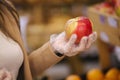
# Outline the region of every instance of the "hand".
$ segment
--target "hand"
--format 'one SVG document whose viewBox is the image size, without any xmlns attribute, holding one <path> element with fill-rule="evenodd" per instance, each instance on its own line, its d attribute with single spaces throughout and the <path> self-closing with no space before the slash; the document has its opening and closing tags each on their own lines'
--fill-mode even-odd
<svg viewBox="0 0 120 80">
<path fill-rule="evenodd" d="M 0 80 L 12 80 L 12 77 L 10 72 L 9 72 L 5 69 L 0 69 Z"/>
<path fill-rule="evenodd" d="M 65 55 L 66 56 L 70 56 L 68 57 L 76 55 L 80 52 L 84 51 L 89 48 L 90 48 L 90 47 L 95 41 L 97 37 L 97 33 L 95 32 L 94 32 L 87 37 L 88 36 L 84 36 L 81 40 L 79 44 L 75 44 L 75 42 L 77 38 L 76 34 L 73 34 L 69 40 L 66 39 L 66 35 L 65 32 L 60 33 L 59 35 L 53 34 L 50 38 L 50 42 L 52 47 L 54 51 L 56 51 L 60 52 L 60 53 Z"/>
</svg>

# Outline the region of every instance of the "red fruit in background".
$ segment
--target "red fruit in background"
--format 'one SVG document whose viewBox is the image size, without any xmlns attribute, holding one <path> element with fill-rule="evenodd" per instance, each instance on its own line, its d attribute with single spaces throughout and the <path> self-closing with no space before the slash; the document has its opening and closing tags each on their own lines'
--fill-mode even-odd
<svg viewBox="0 0 120 80">
<path fill-rule="evenodd" d="M 111 0 L 111 3 L 114 7 L 115 5 L 117 0 Z"/>
<path fill-rule="evenodd" d="M 65 29 L 66 34 L 68 39 L 69 39 L 72 34 L 76 34 L 77 36 L 76 44 L 77 43 L 79 43 L 82 37 L 85 36 L 90 36 L 88 35 L 92 33 L 92 25 L 90 20 L 86 17 L 78 17 L 73 19 L 72 19 L 67 22 Z"/>
<path fill-rule="evenodd" d="M 116 5 L 116 1 L 118 0 L 105 0 L 112 5 L 114 7 Z"/>
<path fill-rule="evenodd" d="M 112 14 L 114 13 L 114 9 L 112 5 L 108 2 L 103 2 L 103 3 L 96 5 L 96 9 L 100 11 L 101 12 Z"/>
<path fill-rule="evenodd" d="M 103 2 L 102 4 L 101 2 L 101 7 L 105 7 L 108 8 L 112 6 L 107 2 Z"/>
</svg>

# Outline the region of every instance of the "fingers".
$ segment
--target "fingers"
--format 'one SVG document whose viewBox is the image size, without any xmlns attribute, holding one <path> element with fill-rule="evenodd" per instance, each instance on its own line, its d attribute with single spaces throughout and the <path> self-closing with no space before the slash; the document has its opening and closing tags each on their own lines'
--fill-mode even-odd
<svg viewBox="0 0 120 80">
<path fill-rule="evenodd" d="M 85 36 L 83 37 L 78 45 L 75 44 L 76 38 L 77 40 L 77 35 L 75 34 L 72 35 L 68 42 L 64 40 L 62 40 L 61 39 L 63 36 L 65 39 L 65 32 L 62 33 L 58 36 L 57 37 L 58 39 L 56 40 L 60 40 L 62 41 L 58 41 L 60 42 L 56 44 L 58 45 L 59 44 L 59 50 L 57 49 L 59 51 L 65 53 L 63 54 L 70 57 L 71 56 L 77 55 L 79 51 L 80 52 L 84 51 L 89 48 L 96 39 L 97 38 L 97 34 L 98 33 L 94 32 L 87 37 L 88 36 Z"/>
<path fill-rule="evenodd" d="M 72 47 L 74 49 L 70 49 L 73 51 L 67 54 L 66 55 L 70 57 L 73 56 L 77 55 L 78 53 L 79 52 L 84 51 L 86 49 L 86 45 L 87 43 L 88 37 L 83 37 L 80 42 L 79 45 Z"/>
<path fill-rule="evenodd" d="M 86 48 L 87 43 L 88 39 L 88 37 L 83 37 L 80 42 L 78 46 L 73 50 L 73 52 L 77 52 L 84 51 Z"/>
<path fill-rule="evenodd" d="M 86 47 L 87 48 L 89 48 L 92 44 L 97 38 L 97 34 L 98 33 L 94 32 L 90 35 L 89 35 L 88 39 L 88 43 Z"/>
<path fill-rule="evenodd" d="M 92 33 L 93 37 L 93 43 L 97 38 L 97 32 L 94 32 Z"/>
<path fill-rule="evenodd" d="M 73 56 L 78 54 L 78 52 L 84 51 L 89 48 L 92 44 L 97 38 L 97 34 L 98 33 L 94 32 L 93 33 L 88 36 L 89 37 L 86 36 L 82 38 L 79 44 L 80 45 L 78 45 L 75 47 L 74 48 L 72 52 L 73 53 L 69 53 L 68 55 Z"/>
<path fill-rule="evenodd" d="M 72 45 L 75 44 L 76 38 L 77 40 L 77 35 L 75 34 L 73 34 L 66 45 L 66 47 L 74 46 Z"/>
<path fill-rule="evenodd" d="M 71 52 L 70 51 L 71 49 L 74 45 L 77 38 L 77 35 L 75 34 L 73 34 L 65 46 L 65 48 L 64 48 L 66 52 L 65 53 Z"/>
</svg>

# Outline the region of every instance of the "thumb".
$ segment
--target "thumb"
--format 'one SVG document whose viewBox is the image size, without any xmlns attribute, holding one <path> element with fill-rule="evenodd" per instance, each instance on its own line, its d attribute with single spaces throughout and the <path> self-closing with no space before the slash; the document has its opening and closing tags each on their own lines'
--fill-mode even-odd
<svg viewBox="0 0 120 80">
<path fill-rule="evenodd" d="M 77 35 L 75 34 L 73 34 L 67 44 L 67 46 L 73 46 L 71 45 L 75 44 L 76 38 L 77 40 Z"/>
</svg>

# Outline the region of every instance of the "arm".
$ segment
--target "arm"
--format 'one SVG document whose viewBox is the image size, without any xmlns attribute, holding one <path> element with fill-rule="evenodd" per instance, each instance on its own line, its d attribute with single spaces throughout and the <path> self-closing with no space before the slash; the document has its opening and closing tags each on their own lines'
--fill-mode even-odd
<svg viewBox="0 0 120 80">
<path fill-rule="evenodd" d="M 34 78 L 37 74 L 38 75 L 51 66 L 55 64 L 60 61 L 60 60 L 64 58 L 64 56 L 68 56 L 69 57 L 77 55 L 80 52 L 84 51 L 89 48 L 92 44 L 96 40 L 97 36 L 96 32 L 94 32 L 87 37 L 86 36 L 82 38 L 80 42 L 78 43 L 80 44 L 75 44 L 75 42 L 77 38 L 78 37 L 74 34 L 71 36 L 69 40 L 66 39 L 66 35 L 65 32 L 63 32 L 58 35 L 52 35 L 50 39 L 50 42 L 47 43 L 40 48 L 30 54 L 29 59 L 31 70 Z M 53 52 L 58 52 L 62 54 L 63 55 L 64 55 L 63 57 L 59 57 Z"/>
<path fill-rule="evenodd" d="M 55 64 L 64 58 L 65 57 L 59 57 L 56 55 L 55 54 L 51 48 L 51 46 L 49 42 L 48 42 L 40 48 L 36 50 L 29 55 L 29 60 L 30 66 L 32 73 L 33 77 L 40 75 L 40 74 L 46 70 L 46 69 Z"/>
</svg>

